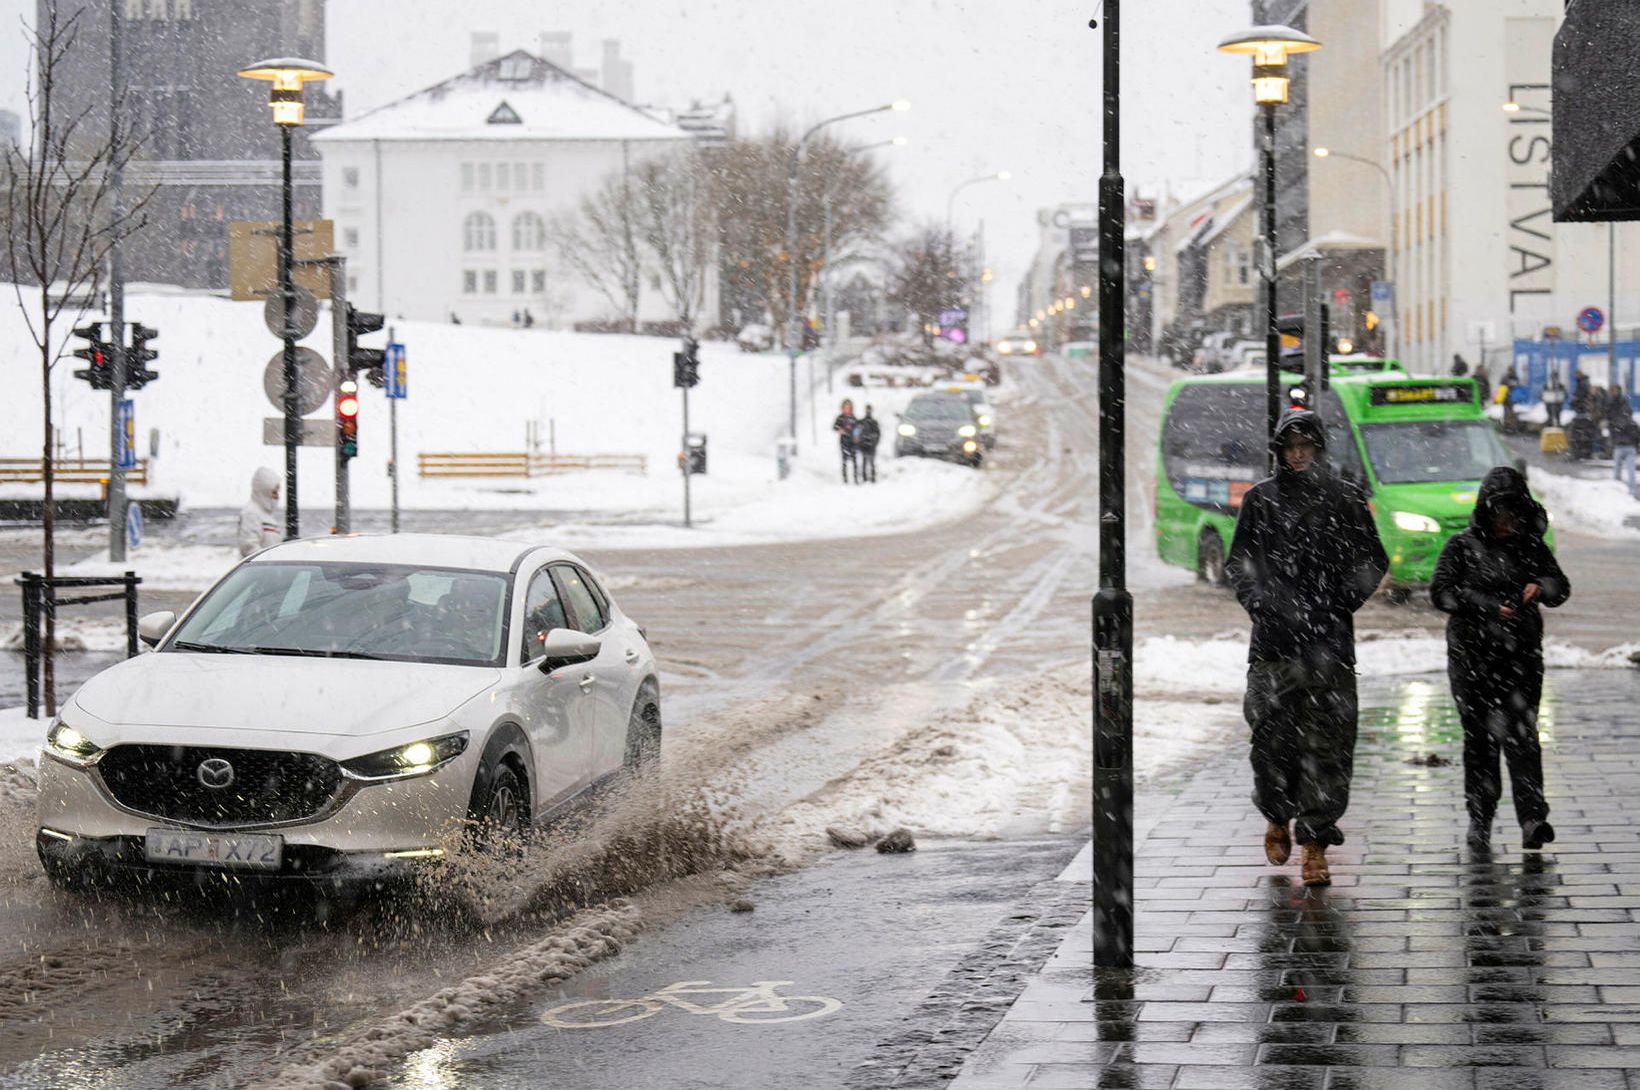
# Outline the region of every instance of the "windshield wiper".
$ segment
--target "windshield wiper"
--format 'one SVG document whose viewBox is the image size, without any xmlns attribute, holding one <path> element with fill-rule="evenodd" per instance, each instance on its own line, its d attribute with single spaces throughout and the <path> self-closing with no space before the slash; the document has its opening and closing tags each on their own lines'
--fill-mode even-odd
<svg viewBox="0 0 1640 1090">
<path fill-rule="evenodd" d="M 210 653 L 239 654 L 248 654 L 253 653 L 251 649 L 220 645 L 215 645 L 186 641 L 175 641 L 170 645 L 169 650 L 192 651 Z"/>
<path fill-rule="evenodd" d="M 258 646 L 246 649 L 248 653 L 282 656 L 357 659 L 376 661 L 386 661 L 383 657 L 359 651 L 343 650 L 326 650 L 305 648 L 287 647 Z"/>
</svg>

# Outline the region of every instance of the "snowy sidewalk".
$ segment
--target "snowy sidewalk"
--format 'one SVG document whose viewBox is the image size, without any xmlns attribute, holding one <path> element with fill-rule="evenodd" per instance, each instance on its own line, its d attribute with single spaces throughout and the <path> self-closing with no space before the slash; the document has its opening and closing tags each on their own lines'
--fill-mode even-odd
<svg viewBox="0 0 1640 1090">
<path fill-rule="evenodd" d="M 1094 971 L 1090 916 L 1083 919 L 962 1068 L 955 1089 L 1107 1087 L 1453 1090 L 1640 1090 L 1640 719 L 1632 715 L 1640 674 L 1558 670 L 1549 676 L 1542 720 L 1548 788 L 1559 840 L 1542 853 L 1523 853 L 1505 801 L 1490 858 L 1471 856 L 1463 843 L 1461 733 L 1442 678 L 1364 684 L 1354 799 L 1344 826 L 1350 842 L 1332 852 L 1334 885 L 1321 891 L 1300 886 L 1296 864 L 1272 868 L 1262 860 L 1262 821 L 1248 803 L 1249 773 L 1239 746 L 1190 780 L 1141 844 L 1137 856 L 1137 971 Z M 1410 763 L 1433 752 L 1450 764 Z"/>
</svg>

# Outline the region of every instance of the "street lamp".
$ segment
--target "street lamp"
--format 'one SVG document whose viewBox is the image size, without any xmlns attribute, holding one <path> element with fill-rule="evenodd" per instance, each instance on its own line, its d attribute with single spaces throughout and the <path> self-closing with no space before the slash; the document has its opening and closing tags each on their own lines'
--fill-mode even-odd
<svg viewBox="0 0 1640 1090">
<path fill-rule="evenodd" d="M 786 257 L 789 267 L 789 303 L 787 347 L 789 370 L 789 403 L 788 444 L 791 451 L 796 451 L 796 359 L 800 352 L 796 216 L 799 165 L 802 151 L 807 142 L 823 128 L 839 122 L 889 111 L 905 111 L 910 109 L 910 102 L 900 98 L 892 103 L 827 118 L 810 127 L 794 145 L 788 160 L 788 203 Z"/>
<path fill-rule="evenodd" d="M 1313 150 L 1314 156 L 1321 159 L 1337 158 L 1368 166 L 1376 170 L 1384 180 L 1388 201 L 1390 231 L 1386 271 L 1392 283 L 1397 280 L 1398 221 L 1397 204 L 1394 183 L 1388 171 L 1378 162 L 1369 158 L 1335 150 L 1321 145 Z M 1386 335 L 1386 356 L 1394 357 L 1395 347 L 1392 335 L 1397 330 L 1393 314 L 1381 317 L 1389 321 L 1389 331 Z"/>
<path fill-rule="evenodd" d="M 1252 56 L 1254 98 L 1262 113 L 1263 234 L 1264 246 L 1261 274 L 1265 290 L 1267 371 L 1266 382 L 1268 429 L 1273 438 L 1281 407 L 1279 367 L 1280 341 L 1277 310 L 1275 108 L 1288 100 L 1289 80 L 1287 62 L 1289 55 L 1317 50 L 1322 44 L 1303 32 L 1281 25 L 1262 25 L 1226 37 L 1217 48 L 1222 52 Z"/>
<path fill-rule="evenodd" d="M 293 281 L 292 166 L 291 131 L 304 121 L 303 84 L 331 78 L 335 73 L 314 61 L 285 57 L 260 61 L 238 72 L 242 78 L 271 81 L 269 104 L 281 136 L 282 171 L 281 228 L 277 243 L 278 285 L 283 312 L 282 333 L 283 346 L 286 537 L 299 537 L 299 514 L 297 490 L 297 453 L 301 432 L 296 355 L 295 296 Z"/>
<path fill-rule="evenodd" d="M 1004 170 L 970 178 L 956 185 L 951 191 L 948 197 L 946 220 L 946 227 L 948 234 L 952 229 L 955 199 L 962 190 L 974 185 L 991 181 L 1008 181 L 1011 177 L 1011 172 Z"/>
</svg>

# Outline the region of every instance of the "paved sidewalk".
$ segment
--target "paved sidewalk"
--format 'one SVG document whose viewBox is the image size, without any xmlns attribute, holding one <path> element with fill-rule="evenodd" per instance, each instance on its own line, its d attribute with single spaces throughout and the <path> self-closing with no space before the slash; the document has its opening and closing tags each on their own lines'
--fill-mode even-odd
<svg viewBox="0 0 1640 1090">
<path fill-rule="evenodd" d="M 1442 677 L 1364 685 L 1354 800 L 1344 826 L 1350 842 L 1330 852 L 1335 882 L 1328 890 L 1304 890 L 1294 863 L 1273 869 L 1262 860 L 1262 821 L 1249 805 L 1250 774 L 1240 748 L 1189 781 L 1138 849 L 1137 970 L 1096 972 L 1091 966 L 1091 918 L 1082 923 L 964 1066 L 955 1090 L 1070 1087 L 1318 1090 L 1640 1090 L 1640 682 L 1636 671 L 1551 672 L 1542 716 L 1548 789 L 1559 840 L 1542 853 L 1522 853 L 1506 797 L 1490 858 L 1463 849 L 1461 733 Z M 1438 767 L 1408 762 L 1430 752 L 1452 761 Z"/>
</svg>

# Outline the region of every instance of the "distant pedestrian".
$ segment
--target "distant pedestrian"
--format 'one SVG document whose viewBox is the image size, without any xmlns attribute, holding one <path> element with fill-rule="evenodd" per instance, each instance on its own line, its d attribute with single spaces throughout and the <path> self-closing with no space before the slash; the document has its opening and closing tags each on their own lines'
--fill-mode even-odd
<svg viewBox="0 0 1640 1090">
<path fill-rule="evenodd" d="M 865 406 L 864 416 L 856 423 L 854 437 L 859 459 L 858 471 L 863 480 L 870 483 L 876 483 L 875 462 L 877 447 L 880 441 L 881 431 L 879 422 L 873 417 L 873 407 L 869 404 Z"/>
<path fill-rule="evenodd" d="M 1544 404 L 1549 427 L 1561 428 L 1561 416 L 1566 397 L 1566 390 L 1560 379 L 1557 368 L 1550 365 L 1547 381 L 1541 393 L 1541 398 Z"/>
<path fill-rule="evenodd" d="M 1512 371 L 1506 371 L 1500 378 L 1494 397 L 1501 410 L 1501 431 L 1506 434 L 1517 434 L 1520 429 L 1518 416 L 1513 403 L 1514 384 Z"/>
<path fill-rule="evenodd" d="M 1434 571 L 1430 593 L 1434 605 L 1447 614 L 1448 674 L 1464 733 L 1465 800 L 1469 818 L 1467 841 L 1473 851 L 1489 850 L 1492 824 L 1502 788 L 1499 760 L 1500 752 L 1508 767 L 1515 810 L 1525 849 L 1536 850 L 1555 839 L 1545 798 L 1537 721 L 1543 675 L 1541 607 L 1557 607 L 1569 598 L 1570 584 L 1543 538 L 1549 524 L 1543 508 L 1532 498 L 1524 477 L 1515 468 L 1504 466 L 1491 469 L 1481 484 L 1469 527 L 1446 542 Z"/>
<path fill-rule="evenodd" d="M 283 541 L 284 537 L 277 511 L 281 488 L 281 479 L 276 471 L 267 467 L 259 467 L 253 474 L 250 499 L 241 510 L 238 529 L 238 549 L 242 557 Z"/>
<path fill-rule="evenodd" d="M 1580 370 L 1576 370 L 1573 377 L 1571 395 L 1571 407 L 1574 413 L 1581 415 L 1588 411 L 1589 389 L 1589 381 L 1586 375 Z"/>
<path fill-rule="evenodd" d="M 1250 726 L 1255 805 L 1268 821 L 1263 847 L 1270 864 L 1286 863 L 1295 837 L 1303 850 L 1302 878 L 1307 887 L 1330 884 L 1325 847 L 1344 843 L 1337 824 L 1348 806 L 1358 714 L 1356 687 L 1353 614 L 1376 590 L 1389 565 L 1363 493 L 1332 473 L 1326 462 L 1326 430 L 1319 416 L 1305 409 L 1283 412 L 1272 443 L 1277 455 L 1277 472 L 1249 489 L 1243 500 L 1225 568 L 1239 600 L 1252 619 L 1245 714 Z"/>
<path fill-rule="evenodd" d="M 1587 404 L 1593 442 L 1593 457 L 1611 457 L 1612 448 L 1610 437 L 1605 430 L 1609 423 L 1610 411 L 1606 388 L 1596 385 L 1591 385 Z"/>
<path fill-rule="evenodd" d="M 854 435 L 856 420 L 851 399 L 845 399 L 841 404 L 840 414 L 834 419 L 833 430 L 838 436 L 841 458 L 843 484 L 849 483 L 851 468 L 854 475 L 854 483 L 859 483 L 859 472 Z"/>
<path fill-rule="evenodd" d="M 1631 495 L 1636 495 L 1636 470 L 1637 452 L 1640 448 L 1640 425 L 1636 424 L 1629 399 L 1618 384 L 1610 386 L 1607 411 L 1607 425 L 1614 461 L 1614 478 L 1625 482 Z"/>
<path fill-rule="evenodd" d="M 1455 353 L 1453 357 L 1452 370 L 1452 374 L 1457 377 L 1467 377 L 1470 373 L 1470 367 L 1461 354 Z"/>
<path fill-rule="evenodd" d="M 460 317 L 455 311 L 451 311 L 450 316 L 450 324 L 457 325 L 462 324 Z"/>
<path fill-rule="evenodd" d="M 1479 401 L 1483 406 L 1491 403 L 1491 385 L 1483 364 L 1476 363 L 1473 372 L 1473 377 L 1477 387 Z"/>
<path fill-rule="evenodd" d="M 524 329 L 532 328 L 535 323 L 535 319 L 527 306 L 522 313 L 522 322 Z"/>
</svg>

